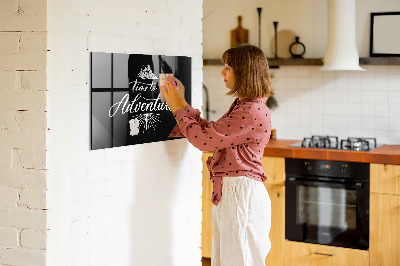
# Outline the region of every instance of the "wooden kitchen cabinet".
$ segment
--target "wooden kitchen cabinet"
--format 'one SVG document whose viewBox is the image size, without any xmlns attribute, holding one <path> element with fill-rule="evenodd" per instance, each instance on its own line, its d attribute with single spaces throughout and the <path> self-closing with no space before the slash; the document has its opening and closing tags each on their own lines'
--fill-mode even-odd
<svg viewBox="0 0 400 266">
<path fill-rule="evenodd" d="M 265 184 L 274 185 L 285 185 L 285 158 L 281 157 L 276 157 L 264 156 L 261 161 L 262 162 L 264 171 L 268 178 L 265 182 Z"/>
<path fill-rule="evenodd" d="M 203 179 L 202 184 L 203 188 L 202 197 L 202 233 L 201 238 L 202 247 L 201 245 L 202 251 L 202 257 L 211 258 L 212 252 L 212 207 L 213 205 L 211 201 L 212 191 L 212 183 L 210 180 L 210 175 L 206 163 L 208 157 L 214 154 L 211 152 L 204 152 L 202 156 L 203 166 Z"/>
<path fill-rule="evenodd" d="M 266 259 L 266 266 L 276 266 L 283 265 L 284 236 L 285 234 L 285 187 L 284 188 L 285 180 L 285 158 L 281 157 L 277 157 L 263 156 L 262 161 L 264 171 L 268 177 L 265 183 L 271 202 L 271 228 L 269 236 L 271 243 L 271 249 Z"/>
<path fill-rule="evenodd" d="M 365 266 L 369 265 L 369 255 L 368 251 L 353 249 L 339 247 L 320 245 L 298 242 L 290 241 L 286 240 L 284 244 L 285 248 L 284 249 L 285 254 L 284 265 L 287 266 L 354 266 Z"/>
<path fill-rule="evenodd" d="M 370 175 L 371 183 L 370 206 L 370 266 L 383 266 L 400 265 L 400 178 L 400 165 L 378 164 L 370 164 L 371 170 Z"/>
<path fill-rule="evenodd" d="M 271 248 L 266 258 L 266 266 L 276 266 L 283 265 L 284 236 L 285 234 L 285 224 L 284 220 L 285 216 L 284 209 L 285 211 L 285 193 L 285 187 L 283 186 L 271 185 L 265 184 L 271 201 L 271 228 L 269 236 L 271 243 Z"/>
<path fill-rule="evenodd" d="M 400 165 L 382 164 L 378 164 L 370 163 L 370 189 L 371 193 L 380 193 L 385 194 L 400 195 Z"/>
<path fill-rule="evenodd" d="M 395 266 L 400 265 L 400 196 L 398 195 L 377 194 L 373 193 L 370 197 L 370 256 L 371 266 Z"/>
</svg>

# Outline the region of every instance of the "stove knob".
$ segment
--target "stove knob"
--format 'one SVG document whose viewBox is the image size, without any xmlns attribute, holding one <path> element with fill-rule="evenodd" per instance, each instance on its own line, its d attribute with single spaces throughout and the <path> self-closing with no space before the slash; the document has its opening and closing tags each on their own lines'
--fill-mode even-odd
<svg viewBox="0 0 400 266">
<path fill-rule="evenodd" d="M 310 172 L 312 169 L 311 163 L 310 162 L 306 162 L 305 164 L 306 166 L 306 170 Z"/>
<path fill-rule="evenodd" d="M 341 174 L 344 174 L 345 173 L 347 168 L 347 164 L 342 164 L 340 171 Z"/>
</svg>

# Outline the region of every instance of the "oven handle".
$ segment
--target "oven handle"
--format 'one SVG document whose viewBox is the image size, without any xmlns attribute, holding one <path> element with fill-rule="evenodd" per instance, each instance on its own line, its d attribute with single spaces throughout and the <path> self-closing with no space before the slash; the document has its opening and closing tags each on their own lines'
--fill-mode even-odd
<svg viewBox="0 0 400 266">
<path fill-rule="evenodd" d="M 332 184 L 335 185 L 339 185 L 344 186 L 349 188 L 360 189 L 363 187 L 363 183 L 361 182 L 352 183 L 342 182 L 335 182 L 329 181 L 325 182 L 320 180 L 313 181 L 305 180 L 301 178 L 293 177 L 288 177 L 287 180 L 288 181 L 300 183 L 306 185 L 314 185 L 323 184 L 328 185 Z"/>
</svg>

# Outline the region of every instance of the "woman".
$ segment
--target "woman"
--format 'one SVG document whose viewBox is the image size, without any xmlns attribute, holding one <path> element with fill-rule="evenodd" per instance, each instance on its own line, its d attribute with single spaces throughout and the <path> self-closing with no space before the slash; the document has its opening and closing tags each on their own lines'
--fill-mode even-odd
<svg viewBox="0 0 400 266">
<path fill-rule="evenodd" d="M 217 122 L 208 122 L 200 117 L 200 111 L 189 106 L 184 99 L 184 89 L 179 80 L 171 77 L 162 89 L 167 103 L 177 121 L 179 131 L 174 134 L 183 134 L 193 146 L 203 151 L 214 151 L 213 157 L 208 157 L 207 164 L 213 184 L 212 201 L 214 205 L 212 217 L 213 223 L 213 238 L 212 265 L 234 266 L 238 265 L 265 265 L 265 259 L 270 249 L 269 235 L 271 219 L 271 203 L 266 189 L 263 183 L 266 179 L 261 162 L 264 149 L 269 140 L 271 127 L 270 111 L 266 105 L 266 100 L 272 93 L 268 64 L 265 56 L 259 48 L 251 45 L 244 45 L 226 50 L 222 56 L 222 61 L 225 65 L 221 72 L 225 85 L 229 90 L 228 95 L 232 95 L 237 97 L 227 112 Z"/>
</svg>

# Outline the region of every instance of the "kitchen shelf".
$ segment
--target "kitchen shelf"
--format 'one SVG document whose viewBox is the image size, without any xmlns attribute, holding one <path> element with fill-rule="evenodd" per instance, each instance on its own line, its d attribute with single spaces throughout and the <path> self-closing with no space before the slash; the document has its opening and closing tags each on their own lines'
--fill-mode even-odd
<svg viewBox="0 0 400 266">
<path fill-rule="evenodd" d="M 277 58 L 279 59 L 272 58 L 268 58 L 268 62 L 270 67 L 278 67 L 282 65 L 322 65 L 322 59 L 320 58 Z M 220 59 L 204 59 L 203 61 L 203 65 L 222 65 L 222 63 Z"/>
<path fill-rule="evenodd" d="M 400 57 L 368 57 L 366 58 L 360 58 L 360 65 L 400 65 Z"/>
<path fill-rule="evenodd" d="M 275 68 L 280 66 L 297 65 L 323 65 L 323 58 L 279 58 L 277 59 L 273 58 L 269 58 L 268 60 L 270 68 Z M 360 65 L 400 65 L 400 57 L 369 57 L 365 58 L 359 58 Z M 203 66 L 210 65 L 222 65 L 221 59 L 203 59 Z"/>
</svg>

